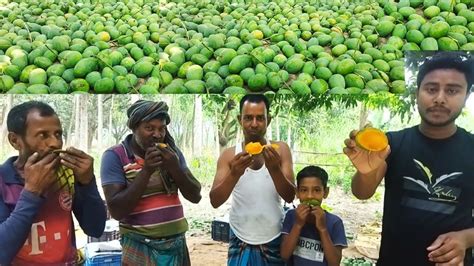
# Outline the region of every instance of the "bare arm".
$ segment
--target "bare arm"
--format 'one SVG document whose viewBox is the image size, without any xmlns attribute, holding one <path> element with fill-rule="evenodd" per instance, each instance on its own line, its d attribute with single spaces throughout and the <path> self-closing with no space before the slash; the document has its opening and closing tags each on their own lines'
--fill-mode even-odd
<svg viewBox="0 0 474 266">
<path fill-rule="evenodd" d="M 238 181 L 240 177 L 244 173 L 245 169 L 249 166 L 252 161 L 251 156 L 247 153 L 243 152 L 238 154 L 234 156 L 235 151 L 234 148 L 229 148 L 224 151 L 219 158 L 217 164 L 217 168 L 216 173 L 213 184 L 211 189 L 210 194 L 211 205 L 215 208 L 217 208 L 223 204 L 229 197 Z"/>
<path fill-rule="evenodd" d="M 200 190 L 201 192 L 201 185 L 193 175 L 190 170 L 186 168 L 180 164 L 178 159 L 180 155 L 182 156 L 181 152 L 177 153 L 173 152 L 169 147 L 163 147 L 157 146 L 158 150 L 158 161 L 157 166 L 161 167 L 167 170 L 175 182 L 178 188 L 186 199 L 193 203 L 198 203 L 201 199 Z"/>
<path fill-rule="evenodd" d="M 366 174 L 362 174 L 362 173 L 358 171 L 353 175 L 351 186 L 352 192 L 356 198 L 363 200 L 371 198 L 374 194 L 377 188 L 381 182 L 386 172 L 387 166 L 385 162 L 378 168 L 371 172 Z"/>
<path fill-rule="evenodd" d="M 339 266 L 342 258 L 342 247 L 338 246 L 334 246 L 334 245 L 330 236 L 327 230 L 328 229 L 324 230 L 320 230 L 319 232 L 323 249 L 324 253 L 324 255 L 327 261 L 329 266 Z"/>
<path fill-rule="evenodd" d="M 470 248 L 474 247 L 474 228 L 469 228 L 471 229 L 467 229 L 460 231 L 466 238 L 466 245 L 469 249 Z"/>
<path fill-rule="evenodd" d="M 281 256 L 286 262 L 290 259 L 295 249 L 299 239 L 302 229 L 306 223 L 306 219 L 310 213 L 310 209 L 307 205 L 301 204 L 295 209 L 295 221 L 288 235 L 283 235 L 282 243 L 280 249 Z M 288 217 L 286 217 L 284 223 L 287 221 Z"/>
<path fill-rule="evenodd" d="M 137 205 L 146 189 L 150 178 L 152 174 L 163 162 L 162 152 L 153 147 L 151 147 L 146 150 L 143 167 L 129 184 L 125 184 L 125 175 L 119 158 L 117 154 L 110 150 L 105 152 L 102 158 L 101 173 L 103 180 L 103 188 L 107 203 L 111 214 L 115 219 L 120 220 L 130 214 Z M 115 182 L 104 182 L 104 180 L 111 179 Z M 117 182 L 117 180 L 121 180 L 121 182 Z"/>
<path fill-rule="evenodd" d="M 103 188 L 108 207 L 112 217 L 117 220 L 121 220 L 122 219 L 132 212 L 132 211 L 136 206 L 141 198 L 148 184 L 151 173 L 143 169 L 142 169 L 135 178 L 128 186 L 123 184 L 116 184 L 104 185 Z"/>
<path fill-rule="evenodd" d="M 282 237 L 282 241 L 280 249 L 280 254 L 282 259 L 286 261 L 288 261 L 291 257 L 299 240 L 299 237 L 301 233 L 302 227 L 302 226 L 295 224 L 288 235 L 283 234 Z"/>
<path fill-rule="evenodd" d="M 318 231 L 323 249 L 324 255 L 327 261 L 329 266 L 336 266 L 340 265 L 340 263 L 342 256 L 342 247 L 335 246 L 327 229 L 326 218 L 326 214 L 324 210 L 319 206 L 315 206 L 311 211 L 315 217 L 315 229 Z"/>
<path fill-rule="evenodd" d="M 276 189 L 280 196 L 287 202 L 292 202 L 295 196 L 295 190 L 293 168 L 293 164 L 290 150 L 287 144 L 283 142 L 278 142 L 279 147 L 278 151 L 272 147 L 266 146 L 263 153 L 265 159 L 265 163 L 273 180 Z"/>
<path fill-rule="evenodd" d="M 201 195 L 200 193 L 201 189 L 201 185 L 189 170 L 183 170 L 178 167 L 175 169 L 169 171 L 179 189 L 184 197 L 188 200 L 193 203 L 198 203 L 201 199 Z"/>
<path fill-rule="evenodd" d="M 428 257 L 430 261 L 442 266 L 453 265 L 462 265 L 468 248 L 474 247 L 474 228 L 470 228 L 462 230 L 450 232 L 440 235 L 436 239 L 427 249 L 429 253 Z"/>
</svg>

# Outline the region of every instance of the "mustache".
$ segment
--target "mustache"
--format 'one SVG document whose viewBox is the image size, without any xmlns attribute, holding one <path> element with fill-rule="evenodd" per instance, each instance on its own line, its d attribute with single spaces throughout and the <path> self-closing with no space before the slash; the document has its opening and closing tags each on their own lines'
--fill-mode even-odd
<svg viewBox="0 0 474 266">
<path fill-rule="evenodd" d="M 433 107 L 427 108 L 427 111 L 430 112 L 435 112 L 439 111 L 441 112 L 450 113 L 450 110 L 444 107 L 440 106 L 435 106 Z"/>
<path fill-rule="evenodd" d="M 37 152 L 40 156 L 42 158 L 50 154 L 54 154 L 59 155 L 61 153 L 67 153 L 67 151 L 65 150 L 60 149 L 56 149 L 54 150 L 50 150 L 34 151 Z"/>
<path fill-rule="evenodd" d="M 160 141 L 160 140 L 156 138 L 154 138 L 149 142 L 152 143 L 154 145 L 161 142 Z"/>
</svg>

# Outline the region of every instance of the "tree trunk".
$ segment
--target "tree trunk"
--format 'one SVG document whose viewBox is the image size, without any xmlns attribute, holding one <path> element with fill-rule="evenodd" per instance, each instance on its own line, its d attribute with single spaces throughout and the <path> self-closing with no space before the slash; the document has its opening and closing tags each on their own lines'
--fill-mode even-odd
<svg viewBox="0 0 474 266">
<path fill-rule="evenodd" d="M 99 151 L 102 151 L 103 146 L 103 101 L 104 97 L 102 94 L 98 94 L 97 97 L 97 121 L 97 147 Z"/>
<path fill-rule="evenodd" d="M 88 151 L 88 135 L 89 131 L 88 118 L 88 95 L 77 95 L 78 97 L 80 114 L 81 114 L 79 122 L 80 123 L 79 132 L 80 139 L 79 140 L 79 145 L 80 149 L 87 153 Z"/>
<path fill-rule="evenodd" d="M 267 140 L 272 140 L 273 131 L 272 126 L 273 128 L 273 123 L 270 123 L 267 128 L 266 136 Z"/>
<path fill-rule="evenodd" d="M 194 95 L 194 108 L 193 125 L 194 123 L 193 129 L 191 134 L 192 136 L 192 152 L 193 156 L 200 155 L 202 154 L 203 148 L 202 150 L 203 144 L 203 115 L 202 96 L 198 95 Z"/>
<path fill-rule="evenodd" d="M 88 113 L 88 129 L 89 129 L 88 134 L 87 146 L 89 150 L 92 147 L 95 136 L 96 138 L 97 130 L 97 125 L 91 125 L 91 119 L 89 119 L 91 117 Z M 97 146 L 93 147 L 96 149 L 99 147 Z"/>
<path fill-rule="evenodd" d="M 214 116 L 215 120 L 215 144 L 216 150 L 218 154 L 221 154 L 224 149 L 225 148 L 220 145 L 220 137 L 219 130 L 220 132 L 218 113 L 217 109 L 214 110 L 215 114 Z"/>
<path fill-rule="evenodd" d="M 75 122 L 76 113 L 75 112 L 75 99 L 73 99 L 72 110 L 71 114 L 71 118 L 69 120 L 69 124 L 66 130 L 66 132 L 64 142 L 66 146 L 71 146 L 72 144 L 72 140 L 73 129 Z"/>
<path fill-rule="evenodd" d="M 367 109 L 366 105 L 363 103 L 361 103 L 360 112 L 359 129 L 361 129 L 367 124 L 368 120 L 369 111 Z"/>
<path fill-rule="evenodd" d="M 292 137 L 291 139 L 292 129 L 290 123 L 288 124 L 287 133 L 287 143 L 291 150 L 292 146 Z"/>
<path fill-rule="evenodd" d="M 196 110 L 197 106 L 197 97 L 200 95 L 195 95 L 193 98 L 193 105 L 192 122 L 191 120 L 192 126 L 190 130 L 189 129 L 191 137 L 190 142 L 191 150 L 191 154 L 194 158 L 194 156 L 199 153 L 196 152 L 198 148 L 196 144 L 197 144 L 198 140 L 196 140 L 197 131 L 196 126 L 197 128 L 196 118 L 197 120 L 197 114 Z"/>
<path fill-rule="evenodd" d="M 237 145 L 243 142 L 243 133 L 241 129 L 239 127 L 239 131 L 238 129 L 235 140 L 236 145 Z"/>
<path fill-rule="evenodd" d="M 79 141 L 80 137 L 80 127 L 81 115 L 80 100 L 80 96 L 79 94 L 74 96 L 74 100 L 75 118 L 74 133 L 70 135 L 70 141 L 71 145 L 76 147 L 80 148 Z"/>
<path fill-rule="evenodd" d="M 235 137 L 236 133 L 236 122 L 232 116 L 232 111 L 235 107 L 235 103 L 233 99 L 228 99 L 223 110 L 222 109 L 223 116 L 222 123 L 221 121 L 221 126 L 219 129 L 219 145 L 221 146 L 220 150 L 222 151 L 227 145 L 230 140 Z"/>
<path fill-rule="evenodd" d="M 108 129 L 107 131 L 109 136 L 113 131 L 113 118 L 112 120 L 114 110 L 114 106 L 115 102 L 114 103 L 115 97 L 115 95 L 112 95 L 110 106 L 109 112 L 108 123 Z M 119 142 L 116 142 L 113 144 L 117 143 Z"/>
<path fill-rule="evenodd" d="M 94 139 L 97 141 L 96 137 L 98 124 L 97 125 L 98 119 L 97 114 L 95 111 L 97 107 L 96 102 L 90 95 L 86 95 L 86 106 L 88 114 L 88 126 L 87 124 L 88 132 L 87 146 L 89 150 L 91 146 L 92 147 Z M 95 146 L 96 149 L 99 146 Z"/>
<path fill-rule="evenodd" d="M 2 122 L 0 130 L 0 136 L 1 146 L 0 144 L 1 151 L 5 151 L 7 148 L 4 146 L 8 143 L 7 136 L 8 135 L 7 122 L 8 112 L 11 110 L 13 102 L 13 95 L 11 94 L 7 94 L 5 98 L 6 98 L 6 104 L 5 102 L 3 109 L 2 107 L 1 120 Z"/>
<path fill-rule="evenodd" d="M 276 120 L 276 140 L 280 141 L 281 140 L 280 129 L 280 119 L 277 115 Z"/>
</svg>

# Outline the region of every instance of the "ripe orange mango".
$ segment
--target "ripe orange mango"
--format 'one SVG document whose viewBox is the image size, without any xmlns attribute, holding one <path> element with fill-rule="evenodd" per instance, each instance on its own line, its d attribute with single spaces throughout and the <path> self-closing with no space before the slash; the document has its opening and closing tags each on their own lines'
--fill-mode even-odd
<svg viewBox="0 0 474 266">
<path fill-rule="evenodd" d="M 163 143 L 156 143 L 155 145 L 160 148 L 166 148 L 167 146 L 167 144 Z"/>
<path fill-rule="evenodd" d="M 261 153 L 265 147 L 273 147 L 274 149 L 278 149 L 279 147 L 278 145 L 273 143 L 274 144 L 261 145 L 260 142 L 251 142 L 245 145 L 245 151 L 252 155 L 256 155 Z"/>
<path fill-rule="evenodd" d="M 366 150 L 371 151 L 381 151 L 385 149 L 388 145 L 388 139 L 384 132 L 378 129 L 370 127 L 367 127 L 360 131 L 359 131 L 355 137 L 356 144 L 360 147 Z"/>
<path fill-rule="evenodd" d="M 263 147 L 259 142 L 249 142 L 249 143 L 245 145 L 245 151 L 248 153 L 252 155 L 255 155 L 260 154 L 263 150 L 264 145 Z"/>
</svg>

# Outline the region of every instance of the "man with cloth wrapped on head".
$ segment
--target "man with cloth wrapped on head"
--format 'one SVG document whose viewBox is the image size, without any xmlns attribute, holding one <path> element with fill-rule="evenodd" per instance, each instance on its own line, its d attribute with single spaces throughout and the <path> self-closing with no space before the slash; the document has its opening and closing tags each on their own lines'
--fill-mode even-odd
<svg viewBox="0 0 474 266">
<path fill-rule="evenodd" d="M 197 204 L 201 198 L 200 192 L 201 188 L 200 184 L 187 167 L 184 157 L 167 128 L 170 121 L 167 103 L 140 100 L 127 109 L 128 127 L 133 131 L 121 143 L 110 148 L 104 152 L 101 165 L 101 174 L 102 184 L 108 207 L 113 218 L 120 220 L 120 229 L 122 249 L 122 265 L 170 265 L 183 266 L 190 265 L 189 253 L 186 245 L 185 236 L 188 226 L 178 194 L 178 189 L 187 200 Z"/>
</svg>

